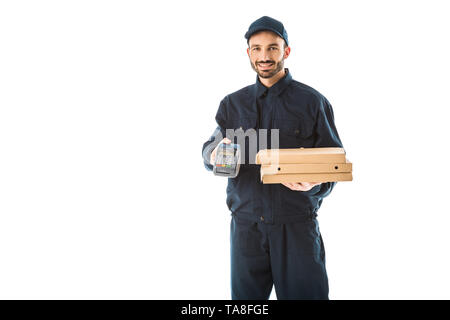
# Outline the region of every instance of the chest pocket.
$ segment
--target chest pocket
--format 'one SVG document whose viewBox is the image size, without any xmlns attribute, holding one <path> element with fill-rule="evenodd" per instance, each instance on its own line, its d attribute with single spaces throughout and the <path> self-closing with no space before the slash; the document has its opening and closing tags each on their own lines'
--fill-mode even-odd
<svg viewBox="0 0 450 320">
<path fill-rule="evenodd" d="M 311 124 L 304 123 L 302 120 L 282 119 L 274 119 L 273 128 L 279 129 L 279 148 L 284 148 L 313 147 L 314 143 L 313 134 L 313 128 Z"/>
</svg>

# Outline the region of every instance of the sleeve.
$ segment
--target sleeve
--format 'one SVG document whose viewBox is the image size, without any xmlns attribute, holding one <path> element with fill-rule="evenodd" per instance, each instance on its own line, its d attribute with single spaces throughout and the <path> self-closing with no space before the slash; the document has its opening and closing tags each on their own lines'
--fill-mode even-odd
<svg viewBox="0 0 450 320">
<path fill-rule="evenodd" d="M 213 171 L 213 166 L 209 162 L 211 153 L 214 149 L 225 136 L 225 97 L 220 104 L 215 118 L 218 125 L 208 140 L 203 144 L 202 151 L 202 155 L 205 168 L 209 171 Z"/>
<path fill-rule="evenodd" d="M 343 148 L 343 145 L 341 141 L 335 125 L 334 119 L 334 115 L 333 110 L 331 105 L 325 97 L 322 97 L 319 102 L 318 110 L 315 129 L 316 139 L 313 147 L 339 147 Z M 326 182 L 328 183 L 323 183 L 315 187 L 309 191 L 310 195 L 320 198 L 323 198 L 329 195 L 337 183 L 338 182 Z"/>
</svg>

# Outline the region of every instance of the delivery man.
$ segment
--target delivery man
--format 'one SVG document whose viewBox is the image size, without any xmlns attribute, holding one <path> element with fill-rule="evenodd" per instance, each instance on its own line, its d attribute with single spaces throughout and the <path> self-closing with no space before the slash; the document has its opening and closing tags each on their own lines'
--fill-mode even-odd
<svg viewBox="0 0 450 320">
<path fill-rule="evenodd" d="M 261 184 L 260 179 L 260 166 L 254 164 L 248 155 L 236 178 L 228 178 L 226 203 L 231 213 L 231 285 L 232 299 L 268 299 L 274 285 L 278 299 L 328 299 L 328 280 L 325 265 L 325 252 L 317 218 L 317 213 L 323 200 L 334 188 L 335 182 L 324 183 L 306 182 L 275 184 Z M 204 143 L 202 153 L 206 169 L 212 170 L 219 142 L 232 143 L 231 138 L 226 138 L 227 129 L 262 130 L 279 129 L 279 148 L 343 147 L 335 126 L 332 107 L 326 98 L 316 90 L 293 79 L 289 70 L 284 67 L 284 60 L 291 54 L 287 33 L 282 23 L 272 18 L 265 16 L 253 21 L 245 35 L 248 45 L 247 52 L 252 68 L 257 74 L 256 83 L 252 84 L 226 96 L 221 102 L 215 118 L 218 126 L 209 140 Z"/>
</svg>

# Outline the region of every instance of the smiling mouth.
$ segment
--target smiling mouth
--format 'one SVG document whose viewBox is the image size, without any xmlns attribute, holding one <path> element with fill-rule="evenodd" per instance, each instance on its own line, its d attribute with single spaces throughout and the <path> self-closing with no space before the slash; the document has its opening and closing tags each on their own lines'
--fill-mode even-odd
<svg viewBox="0 0 450 320">
<path fill-rule="evenodd" d="M 258 66 L 262 69 L 268 69 L 272 67 L 274 63 L 258 63 Z"/>
</svg>

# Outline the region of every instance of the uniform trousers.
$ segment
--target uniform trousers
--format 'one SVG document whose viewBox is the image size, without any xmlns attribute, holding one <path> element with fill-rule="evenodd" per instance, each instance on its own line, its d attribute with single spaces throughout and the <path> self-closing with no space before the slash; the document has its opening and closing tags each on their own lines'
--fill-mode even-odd
<svg viewBox="0 0 450 320">
<path fill-rule="evenodd" d="M 273 224 L 269 224 L 262 221 L 256 222 L 248 220 L 233 214 L 231 220 L 230 237 L 231 259 L 231 292 L 233 300 L 268 300 L 274 285 L 277 298 L 281 300 L 293 299 L 297 300 L 304 299 L 310 300 L 315 299 L 328 300 L 328 279 L 325 266 L 325 253 L 324 244 L 321 236 L 317 219 L 311 218 L 305 221 Z"/>
</svg>

